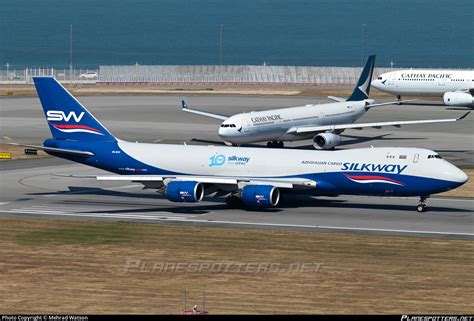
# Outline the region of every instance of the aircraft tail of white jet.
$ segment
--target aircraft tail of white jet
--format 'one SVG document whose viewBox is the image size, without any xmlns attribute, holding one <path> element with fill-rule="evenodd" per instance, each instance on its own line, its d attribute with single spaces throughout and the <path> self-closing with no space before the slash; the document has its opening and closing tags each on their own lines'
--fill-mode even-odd
<svg viewBox="0 0 474 321">
<path fill-rule="evenodd" d="M 360 101 L 368 99 L 372 80 L 375 63 L 376 55 L 372 55 L 368 57 L 368 58 L 364 68 L 363 69 L 359 79 L 350 97 L 345 101 Z"/>
</svg>

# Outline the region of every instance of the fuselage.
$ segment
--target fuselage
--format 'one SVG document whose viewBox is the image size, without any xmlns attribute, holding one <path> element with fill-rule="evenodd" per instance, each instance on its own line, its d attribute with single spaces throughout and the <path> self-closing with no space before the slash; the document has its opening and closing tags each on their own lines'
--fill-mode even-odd
<svg viewBox="0 0 474 321">
<path fill-rule="evenodd" d="M 285 108 L 262 111 L 255 111 L 235 115 L 229 118 L 222 123 L 218 133 L 221 138 L 225 141 L 234 144 L 242 144 L 265 141 L 288 141 L 303 140 L 313 138 L 314 134 L 303 135 L 299 134 L 287 133 L 295 127 L 333 125 L 352 123 L 362 116 L 366 111 L 366 101 L 347 101 L 325 104 L 313 104 L 297 107 Z"/>
<path fill-rule="evenodd" d="M 456 188 L 468 180 L 466 174 L 455 166 L 440 158 L 438 154 L 430 150 L 414 148 L 375 148 L 329 151 L 316 151 L 275 149 L 241 148 L 217 146 L 166 145 L 134 143 L 122 141 L 104 142 L 78 142 L 50 139 L 45 141 L 44 146 L 80 150 L 87 150 L 93 152 L 94 156 L 86 158 L 62 154 L 50 154 L 123 175 L 182 175 L 253 178 L 304 178 L 313 180 L 317 183 L 313 194 L 328 195 L 348 194 L 357 195 L 407 196 L 426 196 Z"/>
<path fill-rule="evenodd" d="M 424 96 L 443 96 L 445 92 L 470 90 L 469 89 L 474 88 L 474 70 L 450 70 L 428 69 L 410 69 L 408 70 L 402 70 L 385 73 L 372 81 L 371 85 L 379 90 L 396 95 L 407 96 L 419 95 Z"/>
</svg>

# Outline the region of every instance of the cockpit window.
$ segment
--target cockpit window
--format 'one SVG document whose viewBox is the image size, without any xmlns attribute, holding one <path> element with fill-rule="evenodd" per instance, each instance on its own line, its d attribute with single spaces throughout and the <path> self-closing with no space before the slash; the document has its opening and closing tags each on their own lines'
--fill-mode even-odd
<svg viewBox="0 0 474 321">
<path fill-rule="evenodd" d="M 428 159 L 434 158 L 441 159 L 443 158 L 439 155 L 428 155 Z"/>
<path fill-rule="evenodd" d="M 376 79 L 381 80 L 382 80 L 382 77 L 380 76 Z"/>
<path fill-rule="evenodd" d="M 232 127 L 230 128 L 234 128 L 237 126 L 234 124 L 223 124 L 219 127 L 223 128 L 227 128 Z"/>
</svg>

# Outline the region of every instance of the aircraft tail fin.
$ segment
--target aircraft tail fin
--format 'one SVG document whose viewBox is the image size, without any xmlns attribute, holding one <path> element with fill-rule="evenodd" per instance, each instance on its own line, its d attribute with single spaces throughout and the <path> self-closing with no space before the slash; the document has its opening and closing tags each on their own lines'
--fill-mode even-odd
<svg viewBox="0 0 474 321">
<path fill-rule="evenodd" d="M 351 95 L 346 101 L 361 101 L 367 99 L 369 95 L 374 68 L 375 64 L 375 60 L 376 56 L 374 55 L 369 56 L 354 90 Z"/>
<path fill-rule="evenodd" d="M 53 138 L 58 139 L 81 141 L 116 141 L 115 137 L 73 96 L 53 77 L 33 77 L 34 83 L 46 117 Z"/>
</svg>

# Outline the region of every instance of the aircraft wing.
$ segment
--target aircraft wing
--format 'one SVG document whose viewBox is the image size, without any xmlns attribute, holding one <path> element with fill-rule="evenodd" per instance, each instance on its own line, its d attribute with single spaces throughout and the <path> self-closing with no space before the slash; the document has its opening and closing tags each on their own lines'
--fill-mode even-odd
<svg viewBox="0 0 474 321">
<path fill-rule="evenodd" d="M 80 178 L 94 178 L 100 181 L 122 181 L 142 183 L 146 187 L 156 187 L 156 183 L 161 184 L 161 185 L 169 181 L 196 181 L 204 184 L 225 185 L 235 186 L 236 189 L 246 185 L 270 185 L 281 188 L 286 188 L 290 189 L 297 188 L 316 188 L 316 182 L 312 180 L 301 178 L 263 178 L 241 177 L 208 176 L 166 175 L 107 175 L 103 176 L 85 175 L 55 175 L 60 176 Z"/>
<path fill-rule="evenodd" d="M 66 149 L 49 147 L 44 146 L 40 146 L 24 144 L 13 143 L 9 143 L 9 145 L 27 147 L 46 151 L 47 152 L 52 152 L 57 153 L 68 154 L 77 156 L 88 157 L 94 156 L 95 155 L 91 152 L 87 151 L 82 151 Z"/>
<path fill-rule="evenodd" d="M 398 121 L 384 122 L 362 123 L 341 124 L 337 125 L 316 126 L 298 127 L 294 127 L 290 129 L 287 133 L 292 134 L 304 134 L 313 132 L 316 133 L 330 131 L 342 131 L 348 129 L 355 129 L 360 130 L 367 127 L 378 128 L 389 126 L 401 127 L 402 125 L 423 124 L 432 123 L 453 122 L 461 120 L 465 118 L 470 112 L 468 112 L 458 118 L 450 119 L 419 120 L 409 121 Z"/>
<path fill-rule="evenodd" d="M 184 100 L 182 100 L 182 111 L 197 114 L 208 117 L 223 120 L 225 120 L 229 118 L 228 116 L 221 115 L 207 112 L 198 110 L 192 109 L 189 108 Z"/>
<path fill-rule="evenodd" d="M 332 96 L 328 96 L 328 99 L 330 99 L 337 102 L 342 102 L 346 101 L 346 99 L 338 97 Z"/>
</svg>

